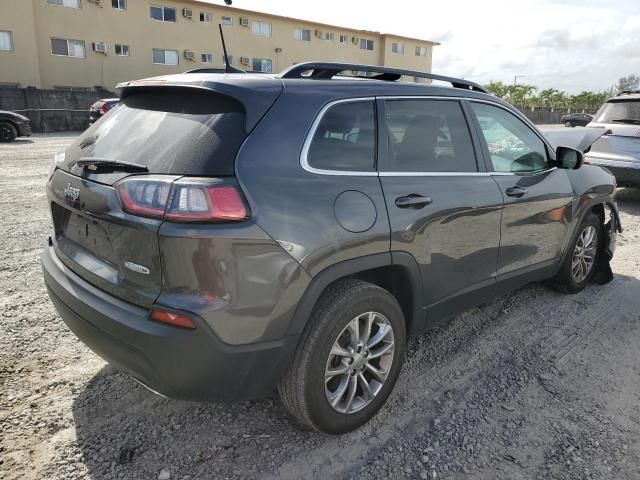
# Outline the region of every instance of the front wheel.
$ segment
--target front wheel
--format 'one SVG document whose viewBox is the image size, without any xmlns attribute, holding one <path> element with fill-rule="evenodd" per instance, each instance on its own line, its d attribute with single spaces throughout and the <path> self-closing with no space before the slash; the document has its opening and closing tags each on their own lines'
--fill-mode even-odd
<svg viewBox="0 0 640 480">
<path fill-rule="evenodd" d="M 571 127 L 574 126 L 570 123 L 572 122 L 567 121 L 565 123 L 565 127 Z"/>
<path fill-rule="evenodd" d="M 604 254 L 603 227 L 602 221 L 598 215 L 591 212 L 579 227 L 577 235 L 573 240 L 563 262 L 556 276 L 550 281 L 550 285 L 557 290 L 567 293 L 577 293 L 584 289 L 591 280 L 595 272 L 599 256 Z"/>
<path fill-rule="evenodd" d="M 17 136 L 17 131 L 15 127 L 11 124 L 7 122 L 0 122 L 0 142 L 7 143 L 13 141 Z"/>
<path fill-rule="evenodd" d="M 292 362 L 279 384 L 279 394 L 284 405 L 301 426 L 333 434 L 342 434 L 360 427 L 376 414 L 388 397 L 397 379 L 404 359 L 406 339 L 405 321 L 401 308 L 393 295 L 378 286 L 358 280 L 344 280 L 330 286 L 318 302 Z"/>
</svg>

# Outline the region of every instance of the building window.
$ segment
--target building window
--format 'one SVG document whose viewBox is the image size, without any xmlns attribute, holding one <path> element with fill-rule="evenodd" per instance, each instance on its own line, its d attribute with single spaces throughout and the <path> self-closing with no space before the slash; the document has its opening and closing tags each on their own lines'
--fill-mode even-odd
<svg viewBox="0 0 640 480">
<path fill-rule="evenodd" d="M 221 24 L 224 26 L 232 26 L 233 24 L 233 18 L 229 16 L 222 16 L 221 19 Z"/>
<path fill-rule="evenodd" d="M 66 7 L 79 9 L 80 7 L 80 0 L 47 0 L 47 3 L 51 5 L 56 5 Z"/>
<path fill-rule="evenodd" d="M 253 60 L 253 71 L 257 72 L 268 73 L 272 73 L 272 60 L 255 58 Z"/>
<path fill-rule="evenodd" d="M 396 42 L 392 43 L 392 49 L 391 47 L 392 52 L 397 54 L 404 55 L 405 46 L 401 43 L 394 43 Z"/>
<path fill-rule="evenodd" d="M 416 47 L 415 50 L 415 55 L 417 56 L 426 57 L 427 55 L 427 47 Z"/>
<path fill-rule="evenodd" d="M 340 43 L 343 44 L 347 44 L 349 39 L 348 35 L 340 35 L 339 40 Z"/>
<path fill-rule="evenodd" d="M 6 31 L 0 31 L 0 50 L 12 50 L 13 48 L 12 36 L 12 32 Z"/>
<path fill-rule="evenodd" d="M 125 10 L 127 8 L 127 4 L 126 0 L 112 0 L 112 7 L 115 9 L 121 10 Z"/>
<path fill-rule="evenodd" d="M 272 36 L 272 24 L 267 22 L 257 21 L 252 21 L 252 31 L 255 35 L 262 36 Z"/>
<path fill-rule="evenodd" d="M 334 33 L 330 32 L 325 32 L 324 35 L 324 40 L 329 41 L 333 41 L 334 39 Z"/>
<path fill-rule="evenodd" d="M 152 5 L 150 8 L 150 18 L 157 21 L 170 22 L 176 23 L 176 9 L 171 7 L 160 6 L 156 6 Z"/>
<path fill-rule="evenodd" d="M 79 58 L 85 58 L 85 41 L 64 39 L 52 38 L 51 43 L 52 54 L 58 56 L 65 56 Z"/>
<path fill-rule="evenodd" d="M 201 59 L 202 63 L 209 64 L 213 63 L 213 55 L 210 53 L 202 53 L 201 55 Z"/>
<path fill-rule="evenodd" d="M 120 56 L 129 56 L 130 54 L 129 49 L 129 45 L 119 44 L 115 44 L 115 55 Z"/>
<path fill-rule="evenodd" d="M 309 42 L 311 38 L 311 31 L 307 29 L 294 28 L 293 35 L 296 40 L 304 41 Z"/>
<path fill-rule="evenodd" d="M 228 55 L 228 60 L 230 65 L 234 64 L 233 63 L 233 57 L 232 55 Z M 224 55 L 222 55 L 222 63 L 225 67 L 226 65 L 226 60 Z"/>
<path fill-rule="evenodd" d="M 157 49 L 153 48 L 153 63 L 155 64 L 174 65 L 178 65 L 178 51 L 174 50 Z"/>
<path fill-rule="evenodd" d="M 360 40 L 360 49 L 364 50 L 368 50 L 370 51 L 374 50 L 374 42 L 375 41 L 362 38 Z"/>
<path fill-rule="evenodd" d="M 200 15 L 200 21 L 204 23 L 212 23 L 213 19 L 213 17 L 212 13 L 206 12 L 201 12 Z"/>
</svg>

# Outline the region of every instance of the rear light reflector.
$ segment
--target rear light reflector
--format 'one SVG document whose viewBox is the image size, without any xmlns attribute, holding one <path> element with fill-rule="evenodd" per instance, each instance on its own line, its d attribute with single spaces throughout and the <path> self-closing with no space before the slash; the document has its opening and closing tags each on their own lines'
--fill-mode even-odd
<svg viewBox="0 0 640 480">
<path fill-rule="evenodd" d="M 176 222 L 233 222 L 246 220 L 250 215 L 238 185 L 232 180 L 193 178 L 184 178 L 177 180 L 173 177 L 163 178 L 159 175 L 145 176 L 141 175 L 124 179 L 116 187 L 123 209 L 128 213 L 136 215 L 158 218 Z"/>
<path fill-rule="evenodd" d="M 182 328 L 191 329 L 196 329 L 195 325 L 191 319 L 185 315 L 172 313 L 167 311 L 161 310 L 152 310 L 151 315 L 151 319 L 159 322 L 178 327 Z"/>
</svg>

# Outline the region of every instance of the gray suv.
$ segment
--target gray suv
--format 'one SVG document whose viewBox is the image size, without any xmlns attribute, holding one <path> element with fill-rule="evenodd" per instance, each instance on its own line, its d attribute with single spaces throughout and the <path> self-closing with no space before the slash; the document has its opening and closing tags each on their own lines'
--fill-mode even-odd
<svg viewBox="0 0 640 480">
<path fill-rule="evenodd" d="M 593 144 L 585 159 L 588 163 L 605 167 L 614 174 L 620 186 L 640 188 L 640 90 L 623 92 L 619 95 L 608 100 L 600 109 L 588 127 L 603 129 L 606 133 Z"/>
<path fill-rule="evenodd" d="M 57 156 L 47 184 L 54 229 L 42 257 L 44 276 L 51 300 L 70 329 L 95 352 L 155 392 L 176 399 L 223 401 L 262 397 L 277 388 L 283 403 L 299 424 L 336 435 L 362 426 L 380 409 L 394 387 L 402 365 L 408 336 L 425 332 L 450 317 L 493 296 L 535 281 L 547 280 L 558 289 L 571 293 L 581 291 L 593 278 L 606 277 L 620 226 L 613 197 L 615 183 L 611 174 L 596 166 L 582 166 L 582 152 L 566 147 L 553 150 L 543 135 L 518 111 L 470 81 L 374 66 L 307 62 L 275 75 L 188 73 L 120 84 L 120 105 L 81 135 L 65 153 Z M 452 87 L 398 81 L 404 74 L 449 82 Z M 353 71 L 367 73 L 367 78 L 346 78 Z"/>
</svg>

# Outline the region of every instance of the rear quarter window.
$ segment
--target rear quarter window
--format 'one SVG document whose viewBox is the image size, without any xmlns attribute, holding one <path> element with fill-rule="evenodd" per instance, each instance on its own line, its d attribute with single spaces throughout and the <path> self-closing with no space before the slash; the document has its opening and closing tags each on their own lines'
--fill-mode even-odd
<svg viewBox="0 0 640 480">
<path fill-rule="evenodd" d="M 324 170 L 351 171 L 374 171 L 376 143 L 375 138 L 375 111 L 373 101 L 358 101 L 337 104 L 329 108 L 322 117 L 315 131 L 308 150 L 307 159 L 308 164 L 313 168 Z"/>
<path fill-rule="evenodd" d="M 210 92 L 194 92 L 187 89 L 173 88 L 135 94 L 127 97 L 111 110 L 109 114 L 82 134 L 67 151 L 63 168 L 69 171 L 80 158 L 91 157 L 130 162 L 145 165 L 151 173 L 185 175 L 233 175 L 235 157 L 239 148 L 246 137 L 246 115 L 241 103 L 230 97 Z"/>
</svg>

